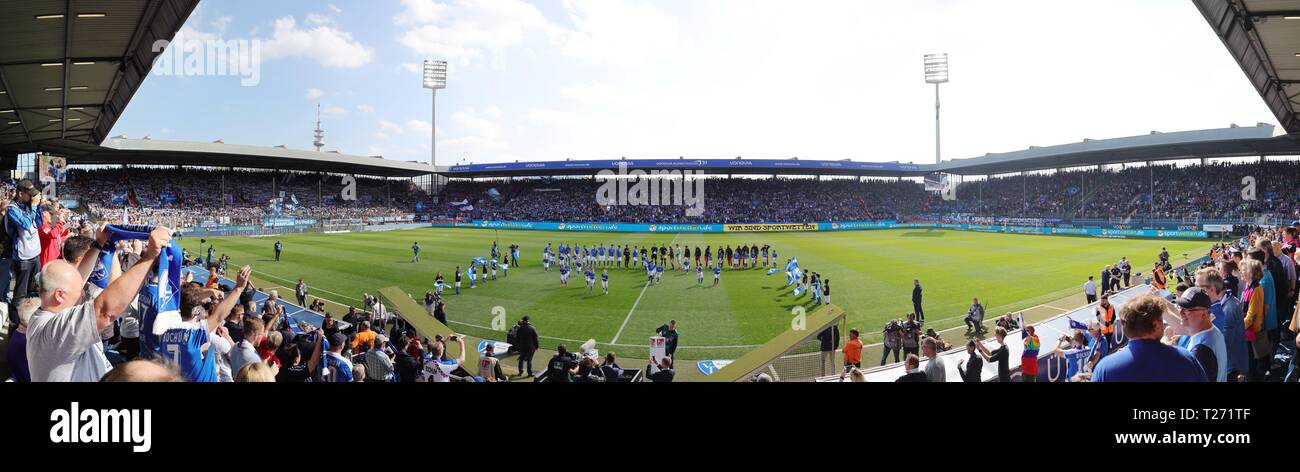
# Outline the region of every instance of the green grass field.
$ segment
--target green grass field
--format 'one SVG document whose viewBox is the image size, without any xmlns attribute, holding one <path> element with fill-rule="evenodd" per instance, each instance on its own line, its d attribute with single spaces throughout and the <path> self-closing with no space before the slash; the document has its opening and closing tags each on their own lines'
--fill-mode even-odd
<svg viewBox="0 0 1300 472">
<path fill-rule="evenodd" d="M 682 359 L 731 359 L 789 329 L 794 309 L 801 306 L 811 312 L 814 307 L 808 294 L 795 299 L 784 286 L 785 273 L 766 276 L 763 269 L 723 272 L 720 286 L 712 288 L 712 275 L 707 273 L 704 287 L 697 287 L 695 272 L 667 271 L 660 284 L 646 288 L 643 269 L 611 269 L 610 295 L 601 295 L 599 287 L 589 296 L 580 274 L 571 276 L 568 288 L 560 288 L 557 268 L 543 272 L 540 251 L 548 243 L 607 244 L 772 245 L 783 260 L 795 255 L 804 269 L 819 272 L 831 280 L 833 302 L 848 311 L 848 324 L 864 331 L 868 343 L 880 341 L 879 331 L 887 320 L 910 312 L 912 279 L 919 278 L 924 288 L 928 327 L 941 329 L 959 326 L 973 296 L 986 305 L 989 320 L 1002 313 L 1029 308 L 1078 292 L 1087 277 L 1126 255 L 1136 271 L 1148 272 L 1162 246 L 1175 256 L 1190 252 L 1193 258 L 1208 248 L 1208 242 L 1018 235 L 936 230 L 907 230 L 792 233 L 664 234 L 588 233 L 428 228 L 385 232 L 213 238 L 217 254 L 230 254 L 234 265 L 252 264 L 258 277 L 289 288 L 302 276 L 315 296 L 348 305 L 359 305 L 363 292 L 374 294 L 380 287 L 399 286 L 420 301 L 439 270 L 450 280 L 457 264 L 464 269 L 473 257 L 488 256 L 492 241 L 497 238 L 503 249 L 511 244 L 521 244 L 522 266 L 470 290 L 466 279 L 459 296 L 447 292 L 448 318 L 453 329 L 478 337 L 504 340 L 505 333 L 491 330 L 494 314 L 504 309 L 507 327 L 528 314 L 540 332 L 544 348 L 596 339 L 602 352 L 613 350 L 624 356 L 645 358 L 647 337 L 668 319 L 677 319 L 681 338 L 678 355 Z M 198 238 L 185 238 L 182 244 L 194 254 L 206 254 Z M 282 262 L 274 263 L 272 246 L 277 239 L 284 243 Z M 418 240 L 423 250 L 419 263 L 411 263 L 411 245 Z M 290 288 L 281 290 L 282 296 L 292 299 Z"/>
</svg>

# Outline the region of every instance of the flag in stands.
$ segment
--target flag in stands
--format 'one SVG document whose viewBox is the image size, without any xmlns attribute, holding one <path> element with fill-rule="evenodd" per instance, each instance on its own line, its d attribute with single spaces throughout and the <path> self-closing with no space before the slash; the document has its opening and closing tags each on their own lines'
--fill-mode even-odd
<svg viewBox="0 0 1300 472">
<path fill-rule="evenodd" d="M 1069 317 L 1069 327 L 1072 329 L 1082 330 L 1086 331 L 1088 328 L 1086 325 L 1080 322 L 1076 321 Z"/>
</svg>

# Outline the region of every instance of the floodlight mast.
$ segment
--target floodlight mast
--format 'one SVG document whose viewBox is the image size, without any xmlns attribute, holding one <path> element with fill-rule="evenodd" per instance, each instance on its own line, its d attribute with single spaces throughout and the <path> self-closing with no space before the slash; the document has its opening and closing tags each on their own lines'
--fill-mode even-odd
<svg viewBox="0 0 1300 472">
<path fill-rule="evenodd" d="M 446 88 L 447 72 L 447 61 L 425 60 L 423 63 L 423 88 L 430 89 L 432 93 L 431 106 L 431 165 L 436 172 L 436 94 L 437 90 Z M 436 183 L 437 178 L 436 174 L 431 174 L 431 185 Z M 433 188 L 429 188 L 431 192 L 436 190 Z"/>
<path fill-rule="evenodd" d="M 936 122 L 935 145 L 936 164 L 941 163 L 940 118 L 940 103 L 939 84 L 949 82 L 948 56 L 945 52 L 938 54 L 929 54 L 924 56 L 924 66 L 926 83 L 935 85 L 935 99 Z"/>
</svg>

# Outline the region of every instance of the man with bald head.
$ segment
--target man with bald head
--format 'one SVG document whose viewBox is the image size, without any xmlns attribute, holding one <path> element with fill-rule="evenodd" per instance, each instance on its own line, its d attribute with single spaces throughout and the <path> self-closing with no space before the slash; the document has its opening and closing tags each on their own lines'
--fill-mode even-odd
<svg viewBox="0 0 1300 472">
<path fill-rule="evenodd" d="M 39 292 L 41 306 L 29 323 L 27 352 L 32 382 L 79 381 L 96 382 L 111 368 L 103 351 L 100 332 L 110 327 L 136 297 L 147 279 L 163 248 L 171 242 L 171 230 L 160 226 L 151 232 L 149 241 L 139 262 L 110 283 L 98 297 L 86 301 L 84 288 L 98 261 L 100 250 L 110 238 L 102 223 L 95 235 L 95 243 L 85 253 L 78 267 L 60 259 L 50 262 L 41 271 Z"/>
<path fill-rule="evenodd" d="M 174 368 L 157 362 L 144 360 L 134 360 L 115 367 L 101 378 L 99 382 L 182 382 L 186 379 Z"/>
</svg>

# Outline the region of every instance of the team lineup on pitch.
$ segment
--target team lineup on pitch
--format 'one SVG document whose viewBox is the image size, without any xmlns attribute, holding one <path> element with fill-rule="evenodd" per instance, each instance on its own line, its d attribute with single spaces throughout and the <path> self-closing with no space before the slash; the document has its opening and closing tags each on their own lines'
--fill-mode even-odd
<svg viewBox="0 0 1300 472">
<path fill-rule="evenodd" d="M 182 244 L 194 254 L 203 256 L 211 245 L 216 255 L 227 254 L 235 265 L 253 262 L 259 276 L 288 287 L 301 277 L 309 284 L 311 297 L 357 307 L 361 295 L 386 286 L 398 286 L 418 300 L 435 288 L 435 276 L 443 274 L 449 326 L 460 332 L 487 339 L 503 340 L 506 334 L 491 327 L 509 326 L 526 314 L 538 328 L 544 347 L 595 340 L 602 349 L 633 356 L 646 353 L 644 340 L 669 319 L 675 319 L 682 334 L 679 356 L 685 359 L 735 358 L 789 328 L 797 306 L 811 312 L 818 302 L 788 283 L 787 261 L 796 258 L 800 269 L 835 281 L 835 303 L 849 312 L 848 325 L 862 330 L 866 342 L 879 342 L 883 325 L 912 311 L 912 279 L 920 279 L 925 291 L 926 327 L 941 330 L 960 326 L 972 296 L 982 299 L 991 317 L 1032 307 L 1078 292 L 1087 276 L 1125 256 L 1134 261 L 1152 261 L 1163 247 L 1174 253 L 1200 254 L 1206 245 L 1203 241 L 1154 240 L 1012 235 L 936 230 L 859 231 L 811 235 L 794 233 L 672 234 L 586 233 L 432 228 L 369 233 L 286 235 L 269 238 L 209 238 L 206 245 L 187 238 Z M 586 269 L 569 268 L 580 276 L 566 287 L 560 283 L 558 255 L 561 243 L 581 251 L 582 246 L 687 247 L 769 246 L 776 257 L 765 267 L 760 253 L 750 268 L 735 268 L 714 256 L 706 275 L 694 260 L 694 252 L 684 261 L 653 259 L 671 268 L 648 273 L 646 264 L 594 263 L 592 287 L 584 284 Z M 492 244 L 519 266 L 491 277 Z M 466 271 L 477 258 L 485 263 L 476 268 L 473 290 L 466 275 L 458 296 L 452 286 L 455 268 Z M 275 240 L 283 241 L 283 258 L 275 263 L 271 246 Z M 548 272 L 543 251 L 549 243 L 555 256 Z M 422 248 L 419 259 L 412 257 L 412 241 Z M 715 286 L 709 276 L 716 267 L 720 281 Z M 608 294 L 599 286 L 608 273 Z"/>
</svg>

